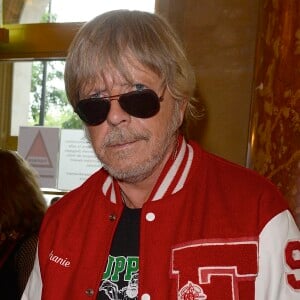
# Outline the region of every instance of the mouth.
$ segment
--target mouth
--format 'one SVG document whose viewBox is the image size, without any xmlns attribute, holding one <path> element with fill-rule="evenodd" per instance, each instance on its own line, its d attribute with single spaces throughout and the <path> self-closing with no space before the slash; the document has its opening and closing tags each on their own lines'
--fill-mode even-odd
<svg viewBox="0 0 300 300">
<path fill-rule="evenodd" d="M 136 140 L 129 140 L 127 141 L 119 141 L 109 144 L 108 147 L 121 147 L 133 144 L 138 141 Z"/>
<path fill-rule="evenodd" d="M 120 141 L 108 144 L 107 146 L 106 144 L 106 147 L 114 150 L 124 150 L 131 147 L 139 141 L 140 140 L 131 140 L 129 141 Z"/>
<path fill-rule="evenodd" d="M 144 142 L 148 140 L 149 138 L 146 134 L 125 132 L 124 133 L 120 132 L 114 133 L 113 132 L 108 134 L 104 142 L 103 147 L 104 148 L 112 150 L 122 150 L 128 148 L 128 149 L 134 146 L 135 146 L 140 142 L 144 141 Z"/>
</svg>

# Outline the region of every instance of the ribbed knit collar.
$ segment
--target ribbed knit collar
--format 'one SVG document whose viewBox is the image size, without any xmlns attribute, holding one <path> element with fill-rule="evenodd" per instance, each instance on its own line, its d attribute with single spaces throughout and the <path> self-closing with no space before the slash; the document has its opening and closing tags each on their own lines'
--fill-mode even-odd
<svg viewBox="0 0 300 300">
<path fill-rule="evenodd" d="M 152 191 L 148 201 L 158 201 L 164 197 L 175 193 L 182 189 L 185 183 L 191 168 L 192 163 L 194 155 L 193 148 L 188 144 L 186 142 L 183 136 L 179 136 L 177 148 L 175 153 L 171 155 L 167 162 L 156 183 Z M 116 180 L 109 175 L 108 175 L 102 187 L 103 194 L 110 198 L 110 202 L 117 203 L 117 199 L 121 198 L 120 193 L 120 189 Z"/>
</svg>

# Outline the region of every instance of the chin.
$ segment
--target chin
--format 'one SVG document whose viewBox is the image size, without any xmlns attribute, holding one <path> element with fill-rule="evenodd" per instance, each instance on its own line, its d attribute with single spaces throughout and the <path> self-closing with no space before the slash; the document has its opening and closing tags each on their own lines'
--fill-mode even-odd
<svg viewBox="0 0 300 300">
<path fill-rule="evenodd" d="M 130 183 L 136 183 L 141 181 L 148 177 L 152 172 L 153 168 L 142 163 L 136 165 L 136 167 L 132 167 L 132 164 L 130 167 L 121 169 L 119 168 L 103 164 L 103 168 L 113 177 L 118 180 Z"/>
</svg>

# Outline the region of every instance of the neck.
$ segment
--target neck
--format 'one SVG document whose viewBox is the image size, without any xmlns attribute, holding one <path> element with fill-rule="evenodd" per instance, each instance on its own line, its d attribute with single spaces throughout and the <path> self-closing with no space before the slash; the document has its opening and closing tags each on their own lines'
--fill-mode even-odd
<svg viewBox="0 0 300 300">
<path fill-rule="evenodd" d="M 140 192 L 139 193 L 135 191 L 134 196 L 132 192 L 131 194 L 129 189 L 127 192 L 127 195 L 122 188 L 121 192 L 122 200 L 124 204 L 125 205 L 129 208 L 133 209 L 142 208 L 144 204 L 147 200 L 147 198 L 144 193 Z M 132 199 L 134 200 L 131 200 Z"/>
<path fill-rule="evenodd" d="M 153 189 L 161 171 L 160 169 L 158 174 L 153 174 L 149 177 L 140 182 L 135 183 L 119 182 L 119 185 L 121 189 L 121 193 L 123 201 L 127 207 L 132 208 L 142 208 L 144 204 L 148 199 Z"/>
</svg>

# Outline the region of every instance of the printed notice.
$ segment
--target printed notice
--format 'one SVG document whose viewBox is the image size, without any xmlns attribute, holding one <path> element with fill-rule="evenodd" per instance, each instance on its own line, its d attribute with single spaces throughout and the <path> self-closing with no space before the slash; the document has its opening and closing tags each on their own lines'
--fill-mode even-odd
<svg viewBox="0 0 300 300">
<path fill-rule="evenodd" d="M 58 177 L 58 189 L 65 190 L 70 190 L 75 188 L 82 184 L 88 177 L 101 168 L 101 164 L 97 158 L 90 144 L 86 138 L 83 130 L 73 129 L 61 129 L 60 148 L 60 155 Z"/>
</svg>

